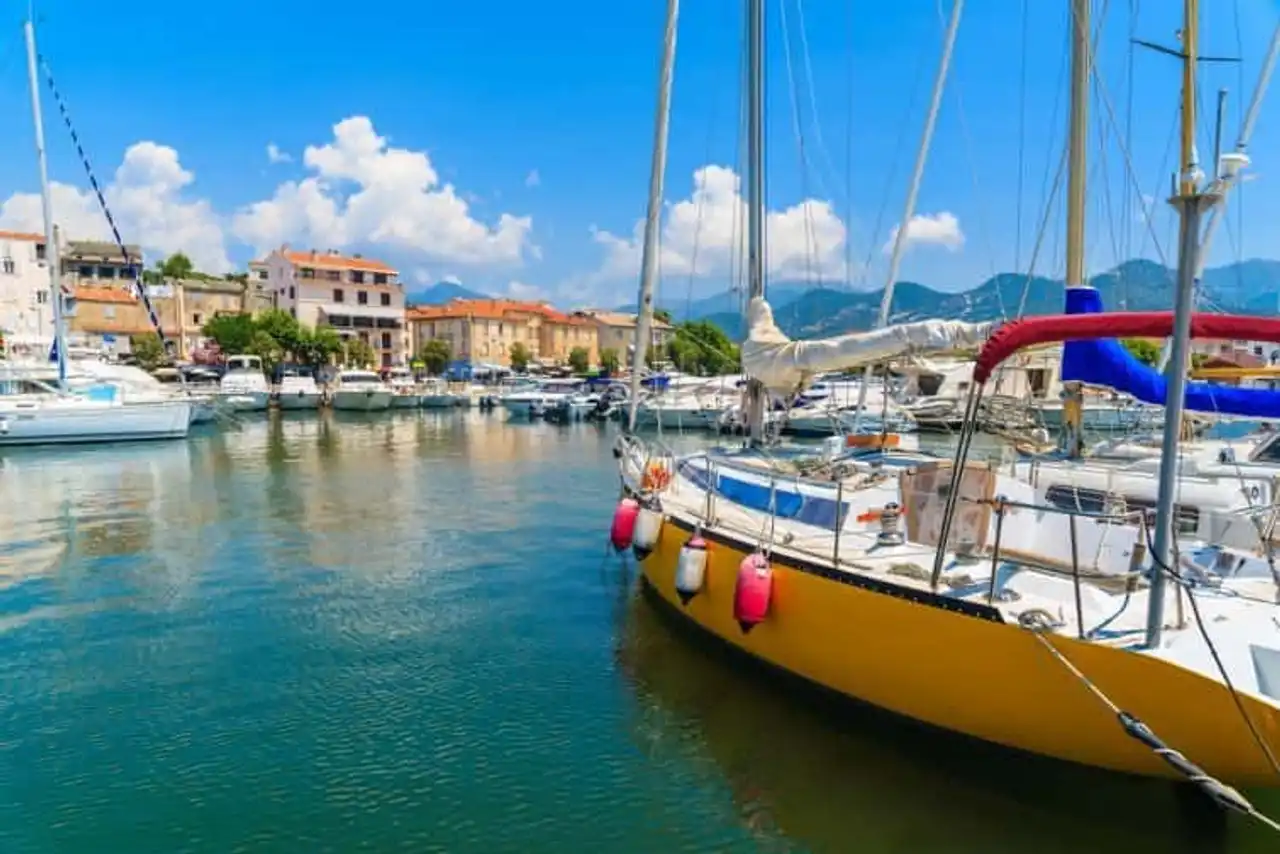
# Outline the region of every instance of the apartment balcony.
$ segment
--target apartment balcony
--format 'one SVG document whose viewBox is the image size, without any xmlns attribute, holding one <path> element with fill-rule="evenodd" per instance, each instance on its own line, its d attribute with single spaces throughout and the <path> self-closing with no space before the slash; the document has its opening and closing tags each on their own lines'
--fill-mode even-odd
<svg viewBox="0 0 1280 854">
<path fill-rule="evenodd" d="M 340 303 L 328 303 L 320 308 L 319 323 L 340 330 L 362 329 L 369 330 L 400 330 L 404 328 L 404 312 L 402 308 Z"/>
</svg>

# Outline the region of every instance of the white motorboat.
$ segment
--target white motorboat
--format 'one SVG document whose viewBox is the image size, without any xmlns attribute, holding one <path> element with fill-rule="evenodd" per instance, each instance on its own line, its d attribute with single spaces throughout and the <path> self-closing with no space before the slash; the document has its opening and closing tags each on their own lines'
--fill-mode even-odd
<svg viewBox="0 0 1280 854">
<path fill-rule="evenodd" d="M 218 400 L 221 405 L 232 411 L 239 412 L 258 412 L 267 410 L 271 397 L 271 390 L 263 371 L 262 361 L 259 357 L 251 355 L 237 355 L 227 358 L 226 371 L 219 385 Z"/>
<path fill-rule="evenodd" d="M 500 402 L 511 420 L 529 420 L 540 417 L 574 393 L 582 383 L 577 380 L 544 380 L 539 382 L 531 382 L 524 386 L 517 386 L 515 390 L 501 397 Z"/>
<path fill-rule="evenodd" d="M 382 382 L 377 374 L 368 370 L 352 369 L 339 372 L 331 396 L 333 409 L 339 411 L 371 412 L 387 410 L 391 406 L 393 393 L 389 386 Z"/>
<path fill-rule="evenodd" d="M 422 405 L 422 397 L 412 373 L 409 368 L 392 368 L 389 372 L 387 384 L 392 392 L 391 408 L 398 409 L 416 409 Z"/>
<path fill-rule="evenodd" d="M 296 370 L 288 370 L 282 374 L 276 397 L 277 403 L 281 410 L 297 411 L 302 410 L 312 411 L 320 407 L 323 397 L 322 391 L 311 374 Z"/>
<path fill-rule="evenodd" d="M 423 383 L 421 397 L 421 407 L 432 409 L 453 408 L 461 405 L 461 397 L 450 392 L 445 381 L 439 378 L 430 378 Z M 470 397 L 466 395 L 467 405 L 470 405 Z"/>
</svg>

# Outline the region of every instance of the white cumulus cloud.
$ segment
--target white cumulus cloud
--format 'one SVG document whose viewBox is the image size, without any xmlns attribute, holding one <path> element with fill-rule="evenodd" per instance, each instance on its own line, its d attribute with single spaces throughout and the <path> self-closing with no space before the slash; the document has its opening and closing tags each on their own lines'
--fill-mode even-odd
<svg viewBox="0 0 1280 854">
<path fill-rule="evenodd" d="M 547 293 L 543 288 L 515 280 L 513 280 L 508 283 L 506 290 L 506 295 L 512 299 L 526 301 L 541 301 L 547 299 Z"/>
<path fill-rule="evenodd" d="M 387 139 L 377 134 L 369 117 L 353 116 L 333 125 L 333 139 L 323 145 L 306 147 L 302 162 L 312 174 L 301 180 L 282 183 L 270 199 L 253 203 L 236 212 L 231 225 L 236 237 L 263 253 L 284 243 L 330 248 L 371 244 L 452 263 L 471 264 L 514 264 L 538 253 L 531 241 L 532 218 L 504 213 L 491 225 L 473 217 L 467 201 L 450 183 L 442 183 L 426 151 L 389 146 Z"/>
<path fill-rule="evenodd" d="M 745 254 L 746 206 L 739 177 L 729 166 L 707 165 L 694 172 L 691 197 L 667 206 L 661 233 L 661 267 L 664 274 L 708 276 L 724 276 Z M 768 273 L 782 279 L 841 278 L 844 274 L 844 249 L 848 229 L 828 202 L 808 198 L 792 206 L 767 212 L 766 223 Z M 644 222 L 639 220 L 630 236 L 619 236 L 601 229 L 593 229 L 594 240 L 605 249 L 605 260 L 594 278 L 601 282 L 633 277 L 639 272 Z"/>
<path fill-rule="evenodd" d="M 452 274 L 449 274 L 444 276 L 441 280 L 442 283 L 451 284 L 461 286 L 463 281 L 456 275 Z"/>
<path fill-rule="evenodd" d="M 177 150 L 148 140 L 130 145 L 112 180 L 104 188 L 104 194 L 125 242 L 139 243 L 152 259 L 181 251 L 189 256 L 200 270 L 221 274 L 232 269 L 220 220 L 207 200 L 188 198 L 185 192 L 195 180 L 195 175 L 182 167 Z M 64 239 L 89 239 L 114 240 L 110 228 L 93 192 L 53 181 L 50 187 L 55 222 L 61 227 Z M 30 231 L 44 231 L 40 194 L 17 192 L 0 204 L 0 227 Z"/>
<path fill-rule="evenodd" d="M 292 162 L 292 156 L 282 150 L 274 143 L 268 143 L 266 149 L 268 161 L 273 164 L 287 163 Z"/>
<path fill-rule="evenodd" d="M 956 216 L 947 210 L 934 214 L 916 214 L 908 222 L 904 244 L 904 250 L 914 246 L 929 245 L 940 246 L 952 251 L 960 249 L 966 240 Z M 891 253 L 898 234 L 899 226 L 895 226 L 890 233 L 889 239 L 881 249 L 886 255 Z"/>
</svg>

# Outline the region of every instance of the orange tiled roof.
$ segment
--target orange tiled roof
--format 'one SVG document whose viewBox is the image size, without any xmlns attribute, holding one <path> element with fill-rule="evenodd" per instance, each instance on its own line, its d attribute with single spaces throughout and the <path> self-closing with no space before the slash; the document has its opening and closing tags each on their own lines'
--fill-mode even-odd
<svg viewBox="0 0 1280 854">
<path fill-rule="evenodd" d="M 131 304 L 135 302 L 135 296 L 130 292 L 108 287 L 75 287 L 74 292 L 75 298 L 81 301 L 120 304 Z"/>
<path fill-rule="evenodd" d="M 415 306 L 408 310 L 408 320 L 425 320 L 463 318 L 474 318 L 494 320 L 501 320 L 510 315 L 536 315 L 551 323 L 578 326 L 591 325 L 586 318 L 566 314 L 545 303 L 499 299 L 455 299 L 442 306 Z"/>
<path fill-rule="evenodd" d="M 331 252 L 318 252 L 314 250 L 303 252 L 282 250 L 282 255 L 294 265 L 322 269 L 356 270 L 396 274 L 396 270 L 383 262 L 371 259 L 351 257 Z"/>
<path fill-rule="evenodd" d="M 32 233 L 0 230 L 0 239 L 9 240 L 18 240 L 44 243 L 45 239 L 44 235 Z"/>
</svg>

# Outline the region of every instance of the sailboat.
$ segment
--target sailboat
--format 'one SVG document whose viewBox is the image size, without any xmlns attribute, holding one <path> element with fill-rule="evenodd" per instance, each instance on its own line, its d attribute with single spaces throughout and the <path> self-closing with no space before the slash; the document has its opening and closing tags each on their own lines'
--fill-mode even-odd
<svg viewBox="0 0 1280 854">
<path fill-rule="evenodd" d="M 1124 773 L 1189 780 L 1222 805 L 1256 816 L 1253 807 L 1229 785 L 1276 786 L 1280 778 L 1280 622 L 1276 618 L 1278 582 L 1265 558 L 1177 538 L 1174 526 L 1177 467 L 1162 467 L 1156 513 L 1109 505 L 1090 513 L 1055 506 L 1031 483 L 969 458 L 976 410 L 986 383 L 1003 360 L 1032 343 L 1132 335 L 1173 336 L 1173 364 L 1185 366 L 1189 337 L 1226 333 L 1250 322 L 1250 338 L 1280 339 L 1280 321 L 1191 317 L 1189 298 L 1198 248 L 1197 216 L 1221 197 L 1221 181 L 1202 188 L 1184 174 L 1176 200 L 1184 215 L 1178 305 L 1174 314 L 1060 316 L 1013 322 L 993 333 L 979 352 L 955 460 L 883 456 L 864 466 L 843 456 L 799 461 L 777 451 L 678 455 L 626 433 L 616 448 L 624 490 L 609 533 L 615 547 L 636 550 L 646 593 L 679 618 L 742 653 L 829 690 L 938 728 L 1037 755 Z M 750 334 L 742 354 L 758 402 L 763 388 L 790 388 L 833 360 L 848 368 L 872 364 L 900 351 L 974 332 L 961 327 L 889 328 L 822 341 L 790 342 L 775 326 L 764 293 L 763 95 L 764 11 L 762 0 L 747 0 Z M 1189 163 L 1194 114 L 1195 2 L 1190 0 L 1183 44 L 1191 71 L 1184 79 L 1184 163 Z M 1073 0 L 1073 85 L 1087 92 L 1088 0 Z M 1185 371 L 1173 370 L 1166 414 L 1166 441 L 1177 447 Z M 952 7 L 944 66 L 963 4 Z M 761 407 L 755 403 L 752 436 L 759 438 Z M 641 310 L 651 302 L 642 277 Z"/>
<path fill-rule="evenodd" d="M 0 395 L 0 446 L 21 445 L 110 442 L 133 440 L 182 438 L 188 435 L 192 416 L 191 400 L 162 397 L 137 401 L 122 398 L 112 386 L 100 386 L 85 394 L 74 394 L 69 387 L 63 294 L 60 284 L 58 242 L 53 223 L 36 64 L 34 25 L 28 20 L 25 27 L 28 68 L 41 187 L 54 329 L 52 358 L 58 367 L 55 383 L 33 378 L 13 378 L 4 383 L 9 393 Z"/>
</svg>

